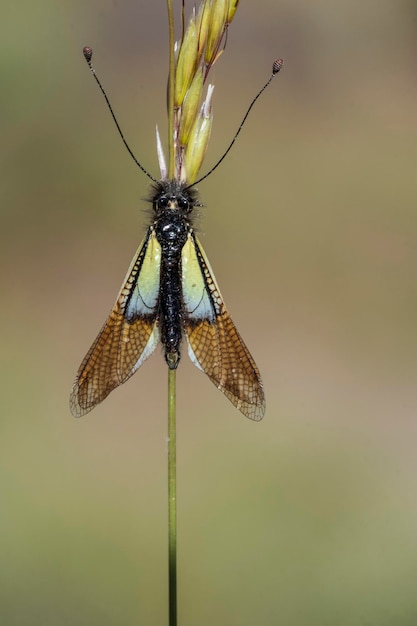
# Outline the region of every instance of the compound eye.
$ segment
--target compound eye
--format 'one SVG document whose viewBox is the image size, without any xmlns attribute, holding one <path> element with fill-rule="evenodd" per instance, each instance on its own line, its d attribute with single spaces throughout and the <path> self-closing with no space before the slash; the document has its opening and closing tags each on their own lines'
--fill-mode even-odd
<svg viewBox="0 0 417 626">
<path fill-rule="evenodd" d="M 168 199 L 166 196 L 162 196 L 158 199 L 157 204 L 158 204 L 158 208 L 162 209 L 167 207 L 168 203 Z"/>
<path fill-rule="evenodd" d="M 187 199 L 183 196 L 180 196 L 178 199 L 178 207 L 183 210 L 185 211 L 185 210 L 189 209 L 189 203 Z"/>
</svg>

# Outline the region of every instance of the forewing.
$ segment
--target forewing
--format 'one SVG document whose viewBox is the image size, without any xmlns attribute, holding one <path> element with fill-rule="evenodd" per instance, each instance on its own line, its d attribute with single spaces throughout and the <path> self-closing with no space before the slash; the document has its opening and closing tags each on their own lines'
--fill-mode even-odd
<svg viewBox="0 0 417 626">
<path fill-rule="evenodd" d="M 194 233 L 191 231 L 182 252 L 182 282 L 184 306 L 184 319 L 189 355 L 192 360 L 245 416 L 254 420 L 261 420 L 265 411 L 265 396 L 259 371 L 250 353 L 238 332 L 225 306 L 207 258 Z"/>
<path fill-rule="evenodd" d="M 159 340 L 157 313 L 159 293 L 161 249 L 152 228 L 150 228 L 131 264 L 118 297 L 109 317 L 84 359 L 78 371 L 70 398 L 70 408 L 73 415 L 79 417 L 88 412 L 107 397 L 110 392 L 129 378 L 155 350 Z"/>
</svg>

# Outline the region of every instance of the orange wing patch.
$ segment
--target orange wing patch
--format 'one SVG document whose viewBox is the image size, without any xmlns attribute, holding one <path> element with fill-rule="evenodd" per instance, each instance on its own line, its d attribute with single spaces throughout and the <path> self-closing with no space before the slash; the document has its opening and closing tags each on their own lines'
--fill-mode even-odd
<svg viewBox="0 0 417 626">
<path fill-rule="evenodd" d="M 210 379 L 245 416 L 254 420 L 261 420 L 265 412 L 265 399 L 262 381 L 256 364 L 227 311 L 207 258 L 194 235 L 191 232 L 183 252 L 187 269 L 183 279 L 183 289 L 185 329 L 188 345 L 189 356 L 196 366 L 206 373 Z"/>
<path fill-rule="evenodd" d="M 226 309 L 214 322 L 204 321 L 199 322 L 187 321 L 186 328 L 190 357 L 197 366 L 204 371 L 217 388 L 222 391 L 231 402 L 237 408 L 247 417 L 254 420 L 261 420 L 265 412 L 265 398 L 260 373 L 249 351 L 244 343 Z"/>
<path fill-rule="evenodd" d="M 79 369 L 70 397 L 70 406 L 71 412 L 75 417 L 80 417 L 90 411 L 107 397 L 111 391 L 130 378 L 147 357 L 154 351 L 159 340 L 157 322 L 141 318 L 131 323 L 127 323 L 116 305 L 103 328 L 85 357 Z"/>
<path fill-rule="evenodd" d="M 130 378 L 133 374 L 154 351 L 159 341 L 159 331 L 157 317 L 157 312 L 159 293 L 161 250 L 151 227 L 144 242 L 139 248 L 130 266 L 115 304 L 108 319 L 82 362 L 77 374 L 70 397 L 70 410 L 74 416 L 79 417 L 90 411 L 107 397 L 111 391 Z"/>
</svg>

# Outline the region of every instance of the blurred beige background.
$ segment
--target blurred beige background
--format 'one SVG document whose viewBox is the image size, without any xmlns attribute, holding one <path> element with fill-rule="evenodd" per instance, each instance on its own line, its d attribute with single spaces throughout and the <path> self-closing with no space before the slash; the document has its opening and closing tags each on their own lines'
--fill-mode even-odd
<svg viewBox="0 0 417 626">
<path fill-rule="evenodd" d="M 248 422 L 184 357 L 178 376 L 179 613 L 181 626 L 316 626 L 410 626 L 417 623 L 417 331 L 417 211 L 416 2 L 401 0 L 331 1 L 243 0 L 230 31 L 227 50 L 215 71 L 215 127 L 205 168 L 215 161 L 227 145 L 257 89 L 267 80 L 274 57 L 284 57 L 285 67 L 256 106 L 231 155 L 200 189 L 205 206 L 200 235 L 233 318 L 261 368 L 267 395 L 267 415 L 261 424 Z M 149 184 L 127 155 L 80 51 L 86 43 L 94 48 L 94 62 L 134 153 L 157 175 L 154 132 L 156 122 L 164 134 L 167 32 L 164 2 L 109 0 L 65 3 L 42 1 L 3 4 L 1 48 L 1 328 L 1 412 L 0 623 L 9 626 L 165 625 L 167 621 L 166 514 L 166 372 L 160 352 L 90 415 L 76 421 L 68 411 L 68 395 L 78 365 L 106 318 L 147 223 L 143 200 Z"/>
</svg>

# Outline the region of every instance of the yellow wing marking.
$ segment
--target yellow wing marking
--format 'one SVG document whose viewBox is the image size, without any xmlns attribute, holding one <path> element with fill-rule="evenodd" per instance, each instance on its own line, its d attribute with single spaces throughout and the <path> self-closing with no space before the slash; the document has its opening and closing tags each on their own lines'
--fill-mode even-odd
<svg viewBox="0 0 417 626">
<path fill-rule="evenodd" d="M 154 351 L 159 341 L 159 331 L 157 321 L 157 311 L 159 291 L 161 249 L 154 233 L 151 228 L 131 264 L 118 297 L 109 317 L 81 364 L 70 397 L 70 408 L 73 415 L 79 417 L 90 411 L 98 404 L 105 399 L 110 392 L 129 378 Z"/>
<path fill-rule="evenodd" d="M 207 258 L 195 235 L 191 231 L 182 253 L 184 314 L 185 326 L 189 356 L 194 363 L 207 374 L 210 379 L 245 416 L 254 420 L 261 420 L 265 411 L 265 396 L 259 371 L 250 353 L 238 332 L 225 306 Z"/>
</svg>

